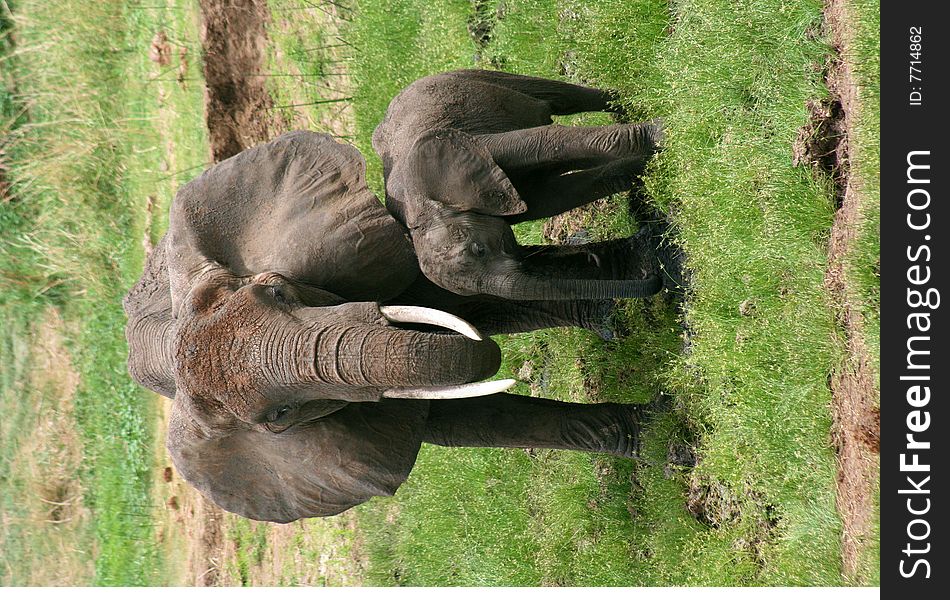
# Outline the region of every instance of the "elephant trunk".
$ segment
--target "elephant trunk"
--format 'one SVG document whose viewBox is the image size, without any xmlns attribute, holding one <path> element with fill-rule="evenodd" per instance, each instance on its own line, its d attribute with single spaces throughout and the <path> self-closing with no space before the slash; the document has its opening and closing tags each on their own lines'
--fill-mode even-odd
<svg viewBox="0 0 950 600">
<path fill-rule="evenodd" d="M 537 276 L 520 273 L 505 276 L 486 277 L 478 292 L 518 300 L 561 300 L 626 298 L 647 297 L 659 292 L 662 287 L 661 279 L 654 275 L 639 280 L 577 279 L 569 279 Z"/>
<path fill-rule="evenodd" d="M 320 381 L 332 384 L 360 387 L 401 387 L 450 385 L 478 381 L 494 374 L 500 366 L 500 349 L 490 338 L 479 342 L 454 333 L 433 333 L 359 324 L 361 325 L 334 325 L 319 331 L 314 342 L 315 356 L 313 364 L 315 377 Z"/>
<path fill-rule="evenodd" d="M 126 336 L 129 350 L 127 367 L 134 380 L 151 390 L 168 397 L 174 397 L 176 388 L 173 363 L 174 349 L 173 320 L 153 315 L 130 318 L 126 330 Z"/>
</svg>

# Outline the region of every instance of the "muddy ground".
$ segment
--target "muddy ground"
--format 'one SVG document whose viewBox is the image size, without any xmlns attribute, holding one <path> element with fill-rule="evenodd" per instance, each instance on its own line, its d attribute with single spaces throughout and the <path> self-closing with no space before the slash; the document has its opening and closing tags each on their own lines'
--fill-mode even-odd
<svg viewBox="0 0 950 600">
<path fill-rule="evenodd" d="M 267 42 L 266 27 L 271 17 L 266 2 L 259 0 L 201 0 L 201 40 L 203 51 L 206 92 L 206 119 L 213 161 L 218 162 L 256 144 L 267 141 L 289 129 L 289 124 L 278 117 L 267 89 L 264 61 Z"/>
</svg>

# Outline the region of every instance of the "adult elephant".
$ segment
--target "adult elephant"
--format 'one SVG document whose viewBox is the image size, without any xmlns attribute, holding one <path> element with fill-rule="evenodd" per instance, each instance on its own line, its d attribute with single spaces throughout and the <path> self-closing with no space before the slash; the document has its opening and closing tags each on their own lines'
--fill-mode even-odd
<svg viewBox="0 0 950 600">
<path fill-rule="evenodd" d="M 335 514 L 377 495 L 391 495 L 409 474 L 422 441 L 445 445 L 561 448 L 632 456 L 636 447 L 636 410 L 619 404 L 579 405 L 501 393 L 511 382 L 472 383 L 494 375 L 500 363 L 499 348 L 485 334 L 583 322 L 585 311 L 571 303 L 498 305 L 496 301 L 454 297 L 421 277 L 407 234 L 365 186 L 363 159 L 356 150 L 320 134 L 296 132 L 242 153 L 215 166 L 180 190 L 171 208 L 169 231 L 147 260 L 144 273 L 125 299 L 130 374 L 143 385 L 174 400 L 167 439 L 169 453 L 182 476 L 224 509 L 255 519 L 280 522 Z M 485 329 L 434 309 L 439 307 L 458 307 Z M 421 306 L 400 305 L 409 298 Z"/>
<path fill-rule="evenodd" d="M 566 300 L 648 296 L 661 290 L 655 233 L 647 229 L 628 239 L 573 246 L 519 246 L 510 226 L 519 222 L 552 216 L 612 194 L 629 190 L 656 149 L 662 132 L 656 123 L 622 124 L 599 127 L 565 127 L 552 124 L 552 115 L 609 110 L 612 97 L 608 92 L 562 82 L 492 71 L 464 70 L 428 76 L 411 84 L 394 98 L 373 137 L 373 146 L 383 160 L 388 209 L 409 228 L 422 271 L 432 282 L 459 295 L 485 294 L 516 300 Z"/>
</svg>

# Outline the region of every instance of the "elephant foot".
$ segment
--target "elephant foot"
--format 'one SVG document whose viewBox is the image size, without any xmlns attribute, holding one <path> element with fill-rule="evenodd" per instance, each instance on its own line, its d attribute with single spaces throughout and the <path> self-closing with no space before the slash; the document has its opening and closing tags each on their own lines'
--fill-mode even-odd
<svg viewBox="0 0 950 600">
<path fill-rule="evenodd" d="M 663 120 L 662 118 L 656 118 L 643 124 L 645 131 L 644 133 L 655 151 L 661 147 L 666 138 Z"/>
<path fill-rule="evenodd" d="M 655 248 L 654 252 L 657 263 L 657 273 L 662 278 L 664 287 L 676 296 L 681 296 L 688 287 L 689 275 L 685 265 L 685 255 L 680 247 L 668 239 L 671 226 L 664 221 L 650 224 L 652 238 L 651 245 Z"/>
<path fill-rule="evenodd" d="M 623 241 L 626 258 L 625 271 L 622 275 L 629 279 L 643 279 L 653 275 L 659 274 L 661 265 L 657 255 L 657 246 L 659 242 L 659 237 L 656 226 L 652 224 L 648 224 L 641 227 L 637 233 Z"/>
<path fill-rule="evenodd" d="M 579 325 L 583 328 L 593 332 L 604 341 L 611 341 L 623 336 L 624 333 L 618 323 L 618 301 L 613 299 L 581 301 L 584 305 L 584 313 Z"/>
<path fill-rule="evenodd" d="M 663 282 L 663 287 L 675 295 L 681 296 L 688 287 L 689 275 L 685 265 L 685 255 L 679 246 L 667 239 L 670 226 L 664 221 L 654 221 L 643 226 L 637 234 L 629 239 L 630 252 L 633 260 L 630 266 L 634 272 L 638 271 L 660 276 Z"/>
<path fill-rule="evenodd" d="M 672 227 L 666 215 L 647 202 L 645 196 L 639 193 L 631 192 L 628 197 L 629 203 L 629 212 L 637 221 L 646 223 L 631 240 L 635 240 L 641 236 L 650 238 L 647 248 L 655 255 L 656 273 L 662 278 L 664 287 L 675 295 L 681 295 L 689 286 L 690 275 L 685 265 L 685 255 L 680 247 L 670 242 L 668 238 Z M 636 246 L 643 243 L 643 238 L 632 243 L 634 253 L 643 246 Z"/>
<path fill-rule="evenodd" d="M 634 404 L 599 403 L 569 407 L 561 417 L 560 436 L 561 440 L 557 448 L 607 454 L 623 458 L 638 458 L 640 453 L 641 423 L 643 419 L 642 408 Z"/>
<path fill-rule="evenodd" d="M 631 404 L 613 404 L 612 408 L 616 419 L 615 426 L 611 427 L 604 437 L 602 452 L 624 458 L 638 458 L 640 453 L 640 433 L 643 416 L 642 406 Z"/>
</svg>

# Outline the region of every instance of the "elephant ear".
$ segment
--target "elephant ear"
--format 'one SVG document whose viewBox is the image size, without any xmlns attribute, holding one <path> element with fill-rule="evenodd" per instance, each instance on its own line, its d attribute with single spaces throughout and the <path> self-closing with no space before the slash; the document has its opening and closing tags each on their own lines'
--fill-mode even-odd
<svg viewBox="0 0 950 600">
<path fill-rule="evenodd" d="M 376 496 L 391 496 L 409 474 L 421 445 L 421 437 L 429 403 L 403 400 L 374 403 L 352 403 L 320 419 L 298 424 L 280 433 L 274 433 L 241 423 L 219 412 L 213 414 L 200 402 L 179 393 L 174 402 L 168 430 L 167 446 L 174 463 L 183 478 L 223 509 L 256 520 L 284 523 L 302 518 L 334 515 Z"/>
<path fill-rule="evenodd" d="M 126 336 L 128 347 L 128 371 L 135 381 L 146 388 L 172 399 L 176 392 L 173 363 L 173 321 L 166 253 L 168 236 L 166 234 L 146 259 L 143 274 L 123 300 L 123 306 L 127 315 Z"/>
<path fill-rule="evenodd" d="M 422 198 L 436 201 L 455 210 L 498 216 L 507 216 L 523 213 L 528 209 L 507 176 L 495 162 L 486 148 L 474 137 L 461 131 L 452 129 L 436 129 L 425 133 L 416 140 L 406 157 L 394 167 L 392 176 L 394 183 L 392 196 L 407 198 L 407 220 L 411 226 L 417 226 L 422 212 L 416 204 Z"/>
<path fill-rule="evenodd" d="M 265 272 L 277 272 L 297 282 L 333 292 L 352 301 L 377 301 L 390 299 L 408 287 L 418 274 L 412 247 L 405 232 L 366 185 L 364 159 L 354 147 L 336 142 L 328 135 L 301 131 L 283 135 L 270 142 L 247 150 L 219 163 L 179 190 L 170 212 L 170 282 L 175 311 L 194 281 L 209 265 L 220 264 L 236 276 L 245 277 Z"/>
</svg>

